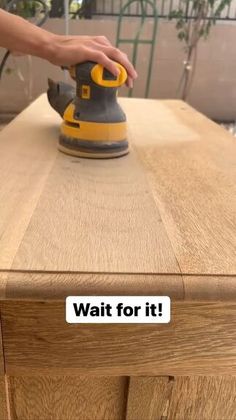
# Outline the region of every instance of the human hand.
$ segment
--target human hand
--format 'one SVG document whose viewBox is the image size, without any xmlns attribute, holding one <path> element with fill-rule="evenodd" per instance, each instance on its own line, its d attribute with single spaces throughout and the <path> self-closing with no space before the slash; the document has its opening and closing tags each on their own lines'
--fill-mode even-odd
<svg viewBox="0 0 236 420">
<path fill-rule="evenodd" d="M 62 36 L 54 35 L 52 39 L 50 51 L 47 59 L 53 64 L 61 66 L 68 66 L 87 61 L 94 61 L 102 65 L 113 74 L 117 76 L 119 71 L 115 65 L 114 61 L 118 62 L 126 68 L 128 76 L 127 82 L 127 86 L 131 88 L 133 87 L 133 80 L 137 78 L 137 74 L 133 66 L 129 60 L 126 54 L 119 49 L 113 46 L 106 37 L 102 36 Z"/>
</svg>

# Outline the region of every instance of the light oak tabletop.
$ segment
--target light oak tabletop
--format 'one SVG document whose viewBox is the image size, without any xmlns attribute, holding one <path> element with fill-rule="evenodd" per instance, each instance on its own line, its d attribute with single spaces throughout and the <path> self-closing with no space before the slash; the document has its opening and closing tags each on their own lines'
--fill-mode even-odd
<svg viewBox="0 0 236 420">
<path fill-rule="evenodd" d="M 122 158 L 110 160 L 92 160 L 73 157 L 62 154 L 57 149 L 60 118 L 48 105 L 46 95 L 42 95 L 0 133 L 0 294 L 2 299 L 61 299 L 71 293 L 92 294 L 167 294 L 176 299 L 219 300 L 230 300 L 236 297 L 236 139 L 222 128 L 181 101 L 169 101 L 121 98 L 120 102 L 128 118 L 128 135 L 131 146 L 130 154 Z"/>
</svg>

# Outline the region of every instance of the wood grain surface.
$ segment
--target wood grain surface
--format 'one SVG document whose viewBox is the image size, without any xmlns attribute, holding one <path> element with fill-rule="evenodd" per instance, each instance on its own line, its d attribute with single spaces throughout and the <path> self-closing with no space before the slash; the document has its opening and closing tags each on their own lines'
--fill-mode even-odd
<svg viewBox="0 0 236 420">
<path fill-rule="evenodd" d="M 0 299 L 5 300 L 51 300 L 55 301 L 58 300 L 63 301 L 68 295 L 151 295 L 167 295 L 176 300 L 184 299 L 184 285 L 180 275 L 128 274 L 72 273 L 23 273 L 9 272 L 5 274 L 0 291 Z M 228 277 L 224 283 L 228 299 L 232 299 L 232 291 L 228 294 Z"/>
<path fill-rule="evenodd" d="M 1 313 L 0 315 L 0 420 L 7 420 L 7 403 L 6 394 L 5 377 L 4 358 L 3 348 L 2 339 L 2 334 L 1 317 Z"/>
<path fill-rule="evenodd" d="M 5 387 L 5 379 L 3 375 L 1 373 L 0 376 L 0 420 L 9 420 L 7 410 L 7 405 Z"/>
<path fill-rule="evenodd" d="M 127 408 L 126 420 L 163 420 L 168 412 L 169 402 L 170 402 L 173 384 L 173 378 L 165 377 L 131 377 L 130 380 Z"/>
<path fill-rule="evenodd" d="M 48 376 L 32 377 L 29 376 L 25 377 L 10 377 L 11 413 L 12 420 L 115 420 L 123 420 L 126 408 L 127 379 L 122 377 L 68 377 L 58 376 L 52 377 Z"/>
<path fill-rule="evenodd" d="M 42 112 L 45 101 L 40 100 L 33 104 L 22 113 L 0 133 L 0 175 L 1 179 L 0 194 L 0 268 L 10 269 L 15 255 L 27 229 L 29 223 L 32 216 L 57 153 L 56 148 L 56 135 L 57 137 L 59 119 L 54 112 L 52 113 Z"/>
<path fill-rule="evenodd" d="M 188 377 L 184 376 L 176 377 L 131 377 L 129 389 L 126 420 L 219 420 L 235 420 L 236 416 L 236 376 L 219 376 L 194 376 Z"/>
<path fill-rule="evenodd" d="M 162 101 L 135 99 L 135 101 L 124 99 L 122 104 L 128 116 L 130 132 L 130 136 L 141 161 L 145 166 L 155 199 L 182 273 L 205 274 L 236 274 L 236 145 L 235 138 L 222 128 L 191 108 L 186 104 L 174 101 Z"/>
<path fill-rule="evenodd" d="M 184 294 L 184 299 L 189 301 L 193 300 L 200 301 L 229 301 L 236 302 L 236 276 L 216 276 L 212 277 L 206 276 L 183 276 Z"/>
<path fill-rule="evenodd" d="M 128 378 L 120 377 L 38 376 L 12 377 L 8 378 L 9 384 L 11 420 L 117 420 L 226 420 L 234 420 L 236 415 L 236 376 L 225 376 L 160 377 L 134 377 Z"/>
<path fill-rule="evenodd" d="M 80 159 L 59 153 L 55 163 L 49 175 L 39 201 L 13 263 L 12 268 L 18 270 L 59 271 L 105 272 L 112 273 L 116 272 L 159 273 L 175 273 L 180 272 L 170 243 L 148 184 L 145 178 L 145 173 L 134 153 L 117 160 L 96 160 Z"/>
<path fill-rule="evenodd" d="M 173 300 L 220 301 L 236 301 L 236 276 L 193 276 L 146 274 L 122 274 L 118 273 L 114 274 L 100 273 L 33 273 L 11 272 L 0 273 L 0 300 L 30 300 L 43 301 L 48 300 L 59 301 L 63 300 L 70 295 L 154 295 L 167 295 Z"/>
<path fill-rule="evenodd" d="M 136 415 L 157 420 L 160 411 L 162 420 L 235 420 L 235 378 L 206 378 L 205 375 L 236 375 L 236 147 L 235 139 L 223 129 L 180 101 L 162 101 L 125 98 L 120 101 L 128 117 L 131 154 L 121 159 L 102 161 L 84 160 L 63 155 L 56 150 L 60 119 L 49 106 L 44 94 L 0 133 L 0 302 L 4 356 L 0 340 L 0 418 L 6 419 L 5 387 L 3 377 L 5 370 L 10 377 L 9 382 L 11 400 L 12 420 L 67 420 L 66 413 L 72 413 L 68 420 L 111 420 L 124 418 L 126 407 L 128 420 L 135 420 Z M 69 325 L 65 323 L 64 300 L 68 294 L 169 295 L 172 299 L 172 323 L 165 325 Z M 176 376 L 174 383 L 167 378 L 144 378 L 153 375 Z M 127 407 L 127 375 L 131 376 Z M 60 379 L 52 376 L 59 373 L 66 376 Z M 184 374 L 204 377 L 179 377 Z"/>
<path fill-rule="evenodd" d="M 22 302 L 2 302 L 2 320 L 6 371 L 8 375 L 50 374 L 59 372 L 66 374 L 107 375 L 147 375 L 187 375 L 236 374 L 236 330 L 235 303 L 218 303 L 180 302 L 172 303 L 172 322 L 168 324 L 125 324 L 121 325 L 103 324 L 92 325 L 80 324 L 65 324 L 64 303 Z"/>
<path fill-rule="evenodd" d="M 168 412 L 167 420 L 221 420 L 234 420 L 236 417 L 236 376 L 186 377 L 182 376 L 175 379 L 173 386 L 172 395 Z"/>
<path fill-rule="evenodd" d="M 11 272 L 0 272 L 0 300 L 2 300 L 6 298 L 7 281 L 8 277 L 10 273 Z"/>
<path fill-rule="evenodd" d="M 121 103 L 127 114 L 129 125 L 129 139 L 132 144 L 132 153 L 122 159 L 99 161 L 76 159 L 57 152 L 56 145 L 60 119 L 47 103 L 43 95 L 0 133 L 0 175 L 6 182 L 1 183 L 0 196 L 0 270 L 72 272 L 183 274 L 225 276 L 236 276 L 236 222 L 235 218 L 236 200 L 236 143 L 232 136 L 181 101 L 161 101 L 123 98 Z"/>
<path fill-rule="evenodd" d="M 2 322 L 2 315 L 0 311 L 0 375 L 4 375 L 5 374 L 4 357 L 3 343 L 3 339 Z"/>
</svg>

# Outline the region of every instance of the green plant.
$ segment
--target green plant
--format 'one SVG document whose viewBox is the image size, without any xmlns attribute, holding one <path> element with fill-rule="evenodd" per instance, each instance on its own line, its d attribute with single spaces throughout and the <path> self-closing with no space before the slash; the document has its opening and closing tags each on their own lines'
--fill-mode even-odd
<svg viewBox="0 0 236 420">
<path fill-rule="evenodd" d="M 187 100 L 194 77 L 196 67 L 197 53 L 197 49 L 200 39 L 206 40 L 210 33 L 212 27 L 216 22 L 225 8 L 225 7 L 230 6 L 232 0 L 182 0 L 178 9 L 172 11 L 169 16 L 169 19 L 176 19 L 176 27 L 179 40 L 185 43 L 184 49 L 186 54 L 186 59 L 184 62 L 184 68 L 180 83 L 180 89 L 182 89 L 182 99 Z"/>
<path fill-rule="evenodd" d="M 20 0 L 13 2 L 14 1 L 4 0 L 0 0 L 0 8 L 6 9 L 12 13 L 16 14 L 25 18 L 33 17 L 35 14 L 37 5 L 35 1 L 33 0 Z"/>
</svg>

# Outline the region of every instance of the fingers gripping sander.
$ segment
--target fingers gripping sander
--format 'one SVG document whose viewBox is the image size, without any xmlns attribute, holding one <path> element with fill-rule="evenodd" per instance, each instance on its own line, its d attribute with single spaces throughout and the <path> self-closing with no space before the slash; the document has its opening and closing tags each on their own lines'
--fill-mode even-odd
<svg viewBox="0 0 236 420">
<path fill-rule="evenodd" d="M 76 90 L 71 86 L 61 82 L 56 83 L 49 79 L 48 99 L 52 107 L 62 116 L 63 120 L 61 127 L 59 141 L 59 150 L 65 153 L 76 156 L 90 158 L 109 158 L 118 157 L 127 154 L 129 150 L 127 139 L 126 117 L 117 101 L 117 93 L 118 87 L 125 83 L 127 76 L 126 70 L 120 64 L 115 63 L 119 70 L 119 74 L 116 78 L 102 66 L 93 62 L 87 62 L 71 67 L 69 70 L 71 76 L 76 83 Z"/>
</svg>

